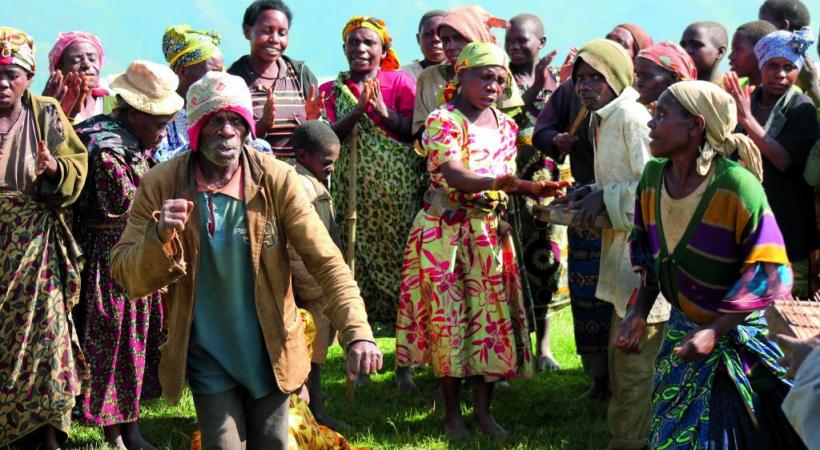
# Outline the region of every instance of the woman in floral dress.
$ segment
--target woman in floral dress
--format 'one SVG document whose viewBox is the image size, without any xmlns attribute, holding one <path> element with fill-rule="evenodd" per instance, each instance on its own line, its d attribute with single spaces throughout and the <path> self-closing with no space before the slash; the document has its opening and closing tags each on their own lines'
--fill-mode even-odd
<svg viewBox="0 0 820 450">
<path fill-rule="evenodd" d="M 154 449 L 142 438 L 138 425 L 141 400 L 159 397 L 160 393 L 157 373 L 159 358 L 158 348 L 162 341 L 162 307 L 159 293 L 131 300 L 111 277 L 109 258 L 111 250 L 122 234 L 141 179 L 156 162 L 152 152 L 165 136 L 165 127 L 184 104 L 176 92 L 177 76 L 167 67 L 144 61 L 136 61 L 110 85 L 117 94 L 118 105 L 111 115 L 99 115 L 77 125 L 76 130 L 89 152 L 89 176 L 81 197 L 74 210 L 74 230 L 85 255 L 85 266 L 82 273 L 81 303 L 78 318 L 81 330 L 80 339 L 91 369 L 91 382 L 84 386 L 81 402 L 81 421 L 85 426 L 104 426 L 106 440 L 117 449 Z M 145 85 L 162 85 L 165 81 L 165 98 L 150 97 L 139 89 Z"/>
<path fill-rule="evenodd" d="M 460 410 L 459 390 L 462 378 L 473 379 L 475 397 L 474 418 L 478 428 L 498 440 L 506 434 L 489 413 L 493 382 L 532 373 L 532 355 L 514 250 L 509 226 L 498 214 L 508 200 L 508 194 L 554 195 L 561 184 L 553 182 L 529 182 L 517 178 L 515 165 L 517 127 L 513 120 L 492 106 L 511 81 L 504 51 L 492 43 L 471 43 L 464 48 L 455 66 L 457 75 L 451 91 L 455 96 L 428 117 L 422 139 L 422 151 L 426 153 L 431 182 L 425 195 L 423 209 L 417 214 L 406 245 L 397 322 L 397 357 L 400 366 L 430 364 L 436 377 L 440 378 L 445 400 L 445 428 L 449 435 L 461 436 L 467 433 Z"/>
</svg>

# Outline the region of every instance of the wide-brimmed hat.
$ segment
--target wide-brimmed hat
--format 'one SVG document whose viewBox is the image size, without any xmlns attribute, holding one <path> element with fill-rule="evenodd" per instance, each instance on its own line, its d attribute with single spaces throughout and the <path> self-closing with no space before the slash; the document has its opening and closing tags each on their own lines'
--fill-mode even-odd
<svg viewBox="0 0 820 450">
<path fill-rule="evenodd" d="M 110 89 L 127 103 L 134 108 L 150 115 L 161 116 L 175 114 L 184 107 L 184 99 L 176 93 L 179 81 L 177 75 L 167 66 L 143 60 L 138 60 L 131 63 L 125 72 L 115 77 L 110 84 Z"/>
</svg>

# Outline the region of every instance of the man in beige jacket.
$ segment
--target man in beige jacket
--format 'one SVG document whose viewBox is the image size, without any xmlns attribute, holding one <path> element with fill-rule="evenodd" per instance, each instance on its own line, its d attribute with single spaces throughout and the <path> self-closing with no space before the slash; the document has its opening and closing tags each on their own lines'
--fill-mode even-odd
<svg viewBox="0 0 820 450">
<path fill-rule="evenodd" d="M 161 347 L 160 378 L 165 396 L 172 402 L 179 401 L 186 379 L 192 390 L 204 449 L 286 449 L 288 394 L 303 385 L 311 367 L 302 323 L 294 301 L 287 245 L 293 245 L 329 300 L 323 313 L 332 321 L 348 354 L 348 377 L 375 372 L 382 367 L 382 355 L 374 341 L 359 290 L 340 253 L 308 201 L 297 173 L 289 166 L 248 147 L 248 139 L 255 133 L 250 94 L 241 78 L 213 71 L 189 88 L 188 101 L 190 152 L 155 167 L 143 178 L 124 234 L 111 253 L 113 275 L 132 298 L 166 287 L 168 341 Z"/>
</svg>

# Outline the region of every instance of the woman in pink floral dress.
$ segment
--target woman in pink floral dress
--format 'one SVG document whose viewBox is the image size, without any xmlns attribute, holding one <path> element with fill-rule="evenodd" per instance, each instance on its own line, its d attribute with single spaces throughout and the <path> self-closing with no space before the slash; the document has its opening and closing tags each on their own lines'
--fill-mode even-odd
<svg viewBox="0 0 820 450">
<path fill-rule="evenodd" d="M 464 48 L 455 66 L 457 76 L 445 92 L 448 102 L 427 117 L 421 151 L 428 157 L 427 168 L 431 178 L 422 209 L 416 217 L 406 244 L 397 321 L 397 356 L 400 366 L 430 363 L 436 377 L 440 378 L 445 400 L 445 430 L 452 436 L 460 437 L 467 433 L 460 409 L 459 390 L 462 378 L 472 378 L 474 385 L 474 419 L 478 427 L 493 438 L 502 439 L 506 433 L 492 418 L 489 410 L 493 381 L 532 374 L 532 356 L 509 225 L 499 217 L 499 208 L 507 202 L 508 194 L 553 195 L 561 187 L 560 183 L 523 181 L 515 177 L 515 167 L 517 127 L 511 119 L 493 106 L 510 82 L 505 52 L 493 43 L 471 43 Z"/>
<path fill-rule="evenodd" d="M 183 105 L 183 99 L 176 94 L 177 77 L 168 67 L 146 61 L 135 61 L 110 84 L 117 98 L 117 105 L 112 113 L 98 115 L 76 125 L 76 132 L 88 151 L 89 173 L 82 193 L 74 208 L 74 232 L 86 258 L 82 273 L 81 300 L 74 313 L 80 329 L 80 342 L 89 364 L 91 376 L 83 385 L 79 411 L 81 424 L 89 427 L 100 426 L 108 444 L 118 450 L 156 450 L 142 435 L 139 426 L 141 402 L 161 396 L 158 369 L 160 356 L 159 347 L 165 340 L 163 325 L 164 316 L 160 293 L 156 292 L 140 298 L 130 298 L 114 280 L 111 273 L 110 254 L 125 228 L 142 179 L 156 163 L 153 152 L 166 135 L 166 127 Z"/>
</svg>

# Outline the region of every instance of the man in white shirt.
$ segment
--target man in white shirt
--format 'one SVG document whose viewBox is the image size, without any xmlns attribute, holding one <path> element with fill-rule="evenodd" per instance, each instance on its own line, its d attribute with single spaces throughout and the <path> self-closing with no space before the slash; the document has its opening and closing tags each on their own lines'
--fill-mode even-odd
<svg viewBox="0 0 820 450">
<path fill-rule="evenodd" d="M 601 229 L 602 244 L 596 297 L 614 305 L 608 356 L 612 397 L 609 405 L 610 449 L 638 449 L 647 447 L 651 413 L 650 405 L 655 368 L 654 361 L 663 338 L 663 329 L 669 315 L 670 305 L 664 301 L 657 301 L 650 314 L 641 353 L 636 355 L 627 354 L 613 346 L 614 336 L 641 281 L 637 273 L 633 272 L 629 254 L 628 241 L 633 222 L 635 191 L 645 164 L 650 160 L 648 123 L 651 117 L 646 108 L 638 102 L 639 94 L 633 88 L 633 63 L 626 51 L 612 40 L 593 40 L 580 49 L 573 70 L 573 80 L 577 94 L 590 113 L 590 138 L 594 148 L 595 183 L 573 194 L 571 209 L 579 208 L 572 226 L 591 228 L 599 215 L 605 215 L 611 223 L 610 227 Z"/>
</svg>

